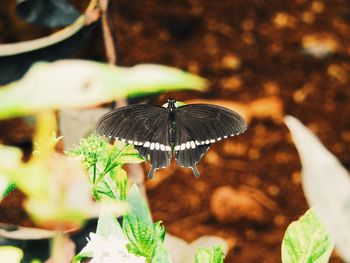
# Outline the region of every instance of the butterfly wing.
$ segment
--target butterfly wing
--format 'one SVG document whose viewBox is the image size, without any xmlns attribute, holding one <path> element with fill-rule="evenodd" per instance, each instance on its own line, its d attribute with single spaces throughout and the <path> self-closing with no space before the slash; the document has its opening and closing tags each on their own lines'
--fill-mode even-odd
<svg viewBox="0 0 350 263">
<path fill-rule="evenodd" d="M 233 136 L 243 133 L 248 128 L 243 118 L 237 113 L 226 108 L 214 105 L 200 104 L 190 104 L 175 109 L 176 131 L 176 144 L 174 148 L 174 154 L 177 161 L 178 165 L 192 168 L 196 177 L 198 177 L 199 173 L 196 167 L 196 164 L 207 151 L 212 143 Z"/>
<path fill-rule="evenodd" d="M 101 135 L 123 141 L 125 141 L 130 144 L 134 144 L 140 155 L 147 159 L 151 163 L 152 167 L 148 175 L 150 179 L 153 175 L 155 169 L 165 167 L 169 165 L 171 157 L 171 148 L 169 142 L 169 127 L 168 114 L 166 109 L 162 107 L 151 105 L 131 105 L 116 109 L 109 112 L 102 116 L 98 121 L 96 125 L 96 132 Z"/>
</svg>

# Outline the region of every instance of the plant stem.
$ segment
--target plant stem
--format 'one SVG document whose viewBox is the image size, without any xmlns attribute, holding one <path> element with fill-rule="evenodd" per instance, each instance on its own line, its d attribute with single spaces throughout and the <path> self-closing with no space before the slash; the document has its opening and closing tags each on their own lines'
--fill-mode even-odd
<svg viewBox="0 0 350 263">
<path fill-rule="evenodd" d="M 57 231 L 51 242 L 51 257 L 52 261 L 49 263 L 61 263 L 67 261 L 65 260 L 64 249 L 64 233 L 60 231 Z"/>
<path fill-rule="evenodd" d="M 95 184 L 96 178 L 96 169 L 97 171 L 96 162 L 93 166 L 93 181 L 92 179 L 93 183 L 94 184 Z"/>
<path fill-rule="evenodd" d="M 119 199 L 119 195 L 115 190 L 113 186 L 113 182 L 112 184 L 113 181 L 108 173 L 104 178 L 105 181 L 115 197 L 116 201 L 117 200 Z"/>
<path fill-rule="evenodd" d="M 37 116 L 36 132 L 35 133 L 34 142 L 36 143 L 35 147 L 36 149 L 35 150 L 39 152 L 41 157 L 39 158 L 44 158 L 48 157 L 51 152 L 53 151 L 53 147 L 50 142 L 53 135 L 57 128 L 56 117 L 55 113 L 52 111 L 43 111 L 45 112 L 38 113 Z"/>
</svg>

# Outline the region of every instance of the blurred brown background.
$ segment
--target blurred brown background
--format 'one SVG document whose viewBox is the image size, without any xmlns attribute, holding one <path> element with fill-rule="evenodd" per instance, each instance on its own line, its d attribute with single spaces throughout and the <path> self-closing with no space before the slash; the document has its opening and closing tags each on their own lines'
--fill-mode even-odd
<svg viewBox="0 0 350 263">
<path fill-rule="evenodd" d="M 156 172 L 155 178 L 146 183 L 151 209 L 155 220 L 162 220 L 168 232 L 189 241 L 206 234 L 218 235 L 228 240 L 231 250 L 225 262 L 280 262 L 280 248 L 284 232 L 289 223 L 303 214 L 308 208 L 301 188 L 299 158 L 283 120 L 283 115 L 291 115 L 298 118 L 319 136 L 328 149 L 337 156 L 346 168 L 350 170 L 350 113 L 349 109 L 350 83 L 350 4 L 348 0 L 318 1 L 296 0 L 290 1 L 268 0 L 245 1 L 241 0 L 206 1 L 194 0 L 163 0 L 141 1 L 113 0 L 111 8 L 111 18 L 118 37 L 118 57 L 120 65 L 127 66 L 142 63 L 157 63 L 179 67 L 207 78 L 211 82 L 208 92 L 180 92 L 139 99 L 152 103 L 162 104 L 170 97 L 184 101 L 207 100 L 234 107 L 248 119 L 248 130 L 245 134 L 214 144 L 198 166 L 202 176 L 198 179 L 193 178 L 191 170 L 179 168 L 173 163 L 171 167 Z M 50 31 L 27 25 L 11 15 L 13 4 L 8 0 L 5 8 L 0 7 L 0 39 L 3 43 L 31 39 L 47 35 Z M 97 29 L 81 51 L 75 53 L 75 57 L 105 61 L 101 32 Z M 7 126 L 8 130 L 1 133 L 3 138 L 20 126 Z M 14 220 L 19 220 L 23 212 L 19 209 L 13 213 Z M 86 2 L 74 1 L 76 6 L 82 10 Z M 335 255 L 330 262 L 342 262 Z M 4 209 L 12 203 L 4 203 L 0 209 Z"/>
</svg>

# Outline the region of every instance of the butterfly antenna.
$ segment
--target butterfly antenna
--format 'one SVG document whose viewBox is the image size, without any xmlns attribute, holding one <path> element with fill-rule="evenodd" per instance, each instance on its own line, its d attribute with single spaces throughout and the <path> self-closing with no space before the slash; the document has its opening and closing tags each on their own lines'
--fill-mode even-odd
<svg viewBox="0 0 350 263">
<path fill-rule="evenodd" d="M 195 164 L 191 167 L 193 171 L 195 177 L 198 178 L 200 177 L 200 173 Z"/>
</svg>

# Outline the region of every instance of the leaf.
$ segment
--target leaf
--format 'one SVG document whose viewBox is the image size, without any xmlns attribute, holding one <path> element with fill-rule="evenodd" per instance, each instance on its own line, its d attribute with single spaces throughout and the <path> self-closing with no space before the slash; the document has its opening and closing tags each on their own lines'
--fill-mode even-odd
<svg viewBox="0 0 350 263">
<path fill-rule="evenodd" d="M 52 231 L 39 228 L 25 227 L 18 226 L 9 224 L 1 224 L 0 235 L 3 239 L 4 238 L 15 240 L 40 240 L 53 238 L 56 233 L 56 231 Z"/>
<path fill-rule="evenodd" d="M 29 23 L 51 28 L 54 28 L 68 25 L 75 21 L 79 16 L 78 11 L 70 4 L 65 0 L 17 0 L 16 11 L 18 15 L 23 19 Z"/>
<path fill-rule="evenodd" d="M 20 249 L 16 247 L 8 246 L 1 246 L 0 249 L 0 262 L 13 263 L 20 263 L 22 258 L 23 258 L 23 251 Z"/>
<path fill-rule="evenodd" d="M 151 263 L 171 263 L 173 262 L 168 251 L 164 245 L 160 245 L 155 251 L 154 255 L 153 255 Z"/>
<path fill-rule="evenodd" d="M 123 153 L 118 159 L 118 163 L 122 164 L 129 163 L 140 163 L 145 161 L 143 157 L 138 154 L 140 153 L 136 152 L 134 153 Z"/>
<path fill-rule="evenodd" d="M 5 197 L 16 188 L 15 184 L 11 181 L 11 177 L 13 176 L 13 171 L 18 168 L 21 164 L 22 152 L 18 148 L 10 146 L 5 146 L 0 144 L 0 202 L 4 196 Z"/>
<path fill-rule="evenodd" d="M 31 40 L 27 40 L 13 43 L 4 44 L 0 44 L 0 73 L 0 85 L 3 85 L 19 79 L 24 75 L 35 62 L 42 61 L 54 61 L 72 56 L 78 52 L 85 45 L 86 45 L 92 32 L 97 29 L 99 25 L 96 21 L 99 17 L 99 13 L 95 8 L 96 0 L 91 0 L 91 1 L 84 14 L 79 17 L 74 23 L 47 36 Z"/>
<path fill-rule="evenodd" d="M 88 258 L 92 258 L 93 254 L 93 252 L 89 252 L 91 251 L 87 252 L 81 252 L 74 257 L 72 263 L 79 263 Z"/>
<path fill-rule="evenodd" d="M 282 262 L 289 263 L 327 263 L 328 261 L 334 246 L 334 242 L 331 241 L 324 227 L 313 211 L 310 208 L 299 220 L 292 223 L 288 226 L 282 244 Z"/>
<path fill-rule="evenodd" d="M 226 241 L 222 238 L 215 236 L 203 236 L 189 243 L 177 237 L 167 234 L 164 243 L 167 248 L 173 259 L 174 263 L 193 263 L 194 258 L 196 253 L 199 248 L 210 248 L 220 246 L 222 250 L 225 255 L 227 254 L 229 249 Z"/>
<path fill-rule="evenodd" d="M 3 145 L 0 144 L 0 170 L 1 172 L 1 168 L 6 169 L 11 169 L 15 167 L 18 167 L 21 163 L 22 155 L 23 155 L 21 150 L 19 148 L 11 146 L 7 146 Z"/>
<path fill-rule="evenodd" d="M 141 193 L 135 183 L 130 189 L 127 198 L 128 203 L 130 207 L 130 211 L 123 216 L 123 230 L 130 243 L 128 246 L 128 250 L 132 253 L 138 256 L 146 257 L 148 262 L 151 262 L 154 256 L 160 259 L 165 257 L 164 251 L 159 252 L 160 256 L 156 254 L 159 249 L 163 249 L 163 243 L 165 235 L 165 230 L 160 222 L 152 223 L 151 216 L 147 205 Z"/>
<path fill-rule="evenodd" d="M 10 118 L 33 114 L 48 110 L 58 110 L 64 108 L 81 108 L 94 106 L 128 96 L 134 96 L 172 90 L 176 90 L 188 88 L 191 89 L 202 90 L 205 85 L 205 81 L 201 78 L 178 69 L 164 66 L 147 64 L 126 68 L 90 61 L 76 60 L 62 60 L 50 63 L 40 62 L 33 65 L 33 66 L 21 80 L 2 87 L 0 90 L 0 119 Z"/>
<path fill-rule="evenodd" d="M 3 198 L 7 196 L 16 189 L 16 184 L 12 183 L 5 179 L 5 184 L 4 181 L 4 177 L 0 177 L 0 194 L 1 192 L 3 193 L 1 197 L 0 195 L 0 202 L 2 197 Z M 3 188 L 5 185 L 5 189 Z M 3 189 L 5 190 L 2 190 Z"/>
<path fill-rule="evenodd" d="M 128 180 L 126 171 L 121 168 L 117 169 L 116 168 L 115 179 L 116 184 L 118 191 L 119 189 L 119 196 L 121 201 L 125 201 L 127 200 L 127 196 Z"/>
<path fill-rule="evenodd" d="M 92 0 L 86 9 L 85 13 L 68 26 L 47 36 L 41 38 L 8 44 L 0 44 L 0 57 L 2 57 L 3 61 L 8 63 L 13 64 L 11 58 L 15 58 L 19 55 L 24 55 L 20 58 L 25 58 L 25 62 L 31 61 L 31 64 L 37 61 L 45 60 L 44 58 L 48 59 L 48 48 L 41 52 L 33 54 L 32 51 L 36 51 L 53 46 L 57 54 L 57 45 L 72 38 L 74 35 L 76 36 L 84 30 L 81 29 L 86 29 L 87 26 L 95 21 L 99 17 L 97 16 L 94 20 L 91 16 L 90 13 L 94 11 L 95 5 Z M 76 38 L 71 40 L 75 42 L 82 39 Z M 72 44 L 68 47 L 72 48 L 73 43 L 69 43 Z M 29 58 L 24 54 L 30 54 Z M 64 48 L 64 45 L 60 46 Z"/>
<path fill-rule="evenodd" d="M 337 250 L 346 262 L 350 262 L 350 204 L 350 179 L 348 171 L 343 167 L 333 154 L 330 153 L 322 144 L 316 136 L 294 117 L 286 116 L 285 122 L 290 130 L 300 156 L 302 167 L 302 183 L 305 195 L 308 202 L 313 208 L 318 217 L 322 222 L 330 235 L 335 240 Z"/>
<path fill-rule="evenodd" d="M 194 262 L 197 263 L 223 263 L 224 261 L 224 253 L 221 247 L 219 246 L 215 246 L 212 248 L 202 248 L 198 249 L 196 253 Z"/>
<path fill-rule="evenodd" d="M 136 184 L 133 184 L 129 190 L 127 197 L 127 201 L 130 207 L 130 211 L 126 215 L 130 221 L 137 221 L 141 224 L 143 224 L 148 226 L 152 225 L 152 220 L 150 212 L 147 204 Z"/>
<path fill-rule="evenodd" d="M 108 205 L 106 203 L 102 205 L 97 225 L 96 234 L 100 236 L 107 237 L 111 235 L 117 236 L 121 238 L 121 239 L 124 238 L 122 229 L 114 214 L 110 212 L 111 210 Z"/>
</svg>

